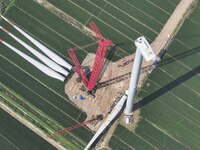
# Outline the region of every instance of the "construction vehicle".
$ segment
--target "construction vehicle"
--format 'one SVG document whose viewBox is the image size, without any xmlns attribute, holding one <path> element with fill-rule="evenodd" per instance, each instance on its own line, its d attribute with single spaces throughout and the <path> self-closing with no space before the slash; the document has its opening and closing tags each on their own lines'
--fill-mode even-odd
<svg viewBox="0 0 200 150">
<path fill-rule="evenodd" d="M 119 64 L 118 65 L 117 67 L 123 67 L 134 61 L 134 56 L 133 58 L 121 60 L 123 61 Z"/>
<path fill-rule="evenodd" d="M 92 119 L 88 120 L 78 124 L 72 126 L 67 128 L 62 129 L 53 133 L 54 134 L 49 135 L 48 138 L 51 138 L 58 135 L 64 134 L 71 131 L 81 127 L 83 126 L 87 126 L 86 125 L 95 123 L 95 122 L 103 120 L 103 115 L 99 114 L 101 115 L 97 115 L 96 117 L 92 117 Z"/>
<path fill-rule="evenodd" d="M 82 82 L 89 92 L 90 93 L 95 93 L 93 92 L 92 92 L 96 85 L 97 85 L 98 79 L 99 77 L 104 64 L 105 54 L 106 56 L 106 51 L 108 46 L 112 45 L 112 41 L 108 39 L 104 39 L 99 29 L 95 24 L 94 22 L 90 22 L 90 24 L 89 24 L 92 30 L 96 33 L 96 37 L 98 38 L 98 47 L 96 52 L 96 56 L 94 62 L 93 68 L 90 76 L 88 78 L 77 57 L 73 48 L 70 48 L 68 51 L 68 53 L 72 60 L 74 64 L 74 70 Z"/>
</svg>

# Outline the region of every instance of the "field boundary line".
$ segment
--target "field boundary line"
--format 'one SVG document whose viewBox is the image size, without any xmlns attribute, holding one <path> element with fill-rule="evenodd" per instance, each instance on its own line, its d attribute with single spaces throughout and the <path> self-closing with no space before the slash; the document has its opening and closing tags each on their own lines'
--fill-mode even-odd
<svg viewBox="0 0 200 150">
<path fill-rule="evenodd" d="M 31 109 L 38 113 L 39 113 L 44 117 L 48 118 L 50 121 L 54 122 L 53 119 L 54 118 L 52 118 L 45 113 L 41 110 L 36 107 L 30 102 L 29 101 L 18 94 L 11 89 L 6 86 L 0 82 L 0 86 L 1 86 L 7 90 L 18 99 L 20 100 L 24 103 L 30 107 L 31 107 Z"/>
<path fill-rule="evenodd" d="M 45 98 L 40 95 L 25 85 L 18 80 L 16 79 L 11 75 L 1 68 L 0 69 L 1 70 L 5 73 L 7 74 L 12 78 L 23 86 L 28 89 L 33 93 L 37 95 L 37 96 L 41 98 L 45 101 L 51 105 L 55 108 L 57 109 L 64 114 L 73 120 L 78 123 L 77 119 L 76 119 L 71 116 L 67 114 L 61 110 L 56 106 L 50 102 Z M 3 56 L 4 60 L 5 59 L 10 63 L 15 66 L 22 71 L 31 77 L 37 81 L 32 75 L 29 75 L 29 73 L 28 73 L 20 67 L 12 62 L 12 61 L 9 60 Z M 92 133 L 92 132 L 85 127 L 86 129 Z M 1 54 L 0 57 L 2 57 Z M 79 112 L 82 113 L 84 112 Z M 77 108 L 76 106 L 75 108 Z"/>
<path fill-rule="evenodd" d="M 114 134 L 113 136 L 116 138 L 121 142 L 129 147 L 130 149 L 135 150 L 135 148 L 134 148 L 123 140 Z"/>
<path fill-rule="evenodd" d="M 194 121 L 190 120 L 190 118 L 185 117 L 180 113 L 175 110 L 165 103 L 163 101 L 159 100 L 158 100 L 161 104 L 165 106 L 169 109 L 174 112 L 178 115 L 183 119 L 184 119 L 196 127 L 200 129 L 200 127 L 194 123 L 192 122 Z M 196 121 L 195 118 L 194 120 Z M 182 126 L 181 124 L 180 126 Z M 198 122 L 198 121 L 197 120 L 197 122 Z M 176 123 L 177 123 L 177 122 L 176 121 Z"/>
<path fill-rule="evenodd" d="M 168 2 L 175 6 L 176 6 L 176 4 L 169 0 L 167 0 Z"/>
<path fill-rule="evenodd" d="M 51 88 L 47 85 L 42 82 L 38 79 L 29 73 L 25 70 L 21 68 L 21 67 L 17 65 L 13 62 L 4 56 L 0 54 L 0 57 L 4 58 L 6 60 L 14 66 L 16 67 L 25 73 L 32 78 L 45 87 L 51 91 L 58 96 L 64 100 L 66 100 L 67 101 L 75 107 L 76 107 L 72 102 L 58 93 Z"/>
<path fill-rule="evenodd" d="M 153 126 L 160 131 L 164 133 L 173 139 L 178 143 L 182 145 L 189 150 L 189 148 L 178 140 L 179 139 L 174 138 L 171 134 L 170 136 L 170 133 L 168 133 L 164 130 L 159 127 L 158 126 L 147 119 L 144 119 Z"/>
<path fill-rule="evenodd" d="M 91 15 L 91 19 L 93 16 L 95 18 L 107 26 L 111 28 L 117 32 L 118 33 L 122 35 L 132 42 L 134 41 L 134 40 L 127 36 L 123 33 L 110 25 L 104 21 L 94 15 L 85 9 L 81 7 L 72 1 L 70 0 L 68 0 L 69 2 L 78 7 L 84 11 Z M 121 48 L 119 50 L 126 53 L 127 55 L 131 54 L 127 52 Z M 117 55 L 118 56 L 122 58 L 121 56 Z"/>
<path fill-rule="evenodd" d="M 114 5 L 106 0 L 103 0 L 108 3 L 115 8 L 123 13 L 129 17 L 142 25 L 153 32 L 158 35 L 159 33 L 151 28 L 149 27 L 145 24 L 140 21 L 127 13 L 119 8 L 115 5 Z"/>
<path fill-rule="evenodd" d="M 131 27 L 124 22 L 119 19 L 108 12 L 104 10 L 100 7 L 95 4 L 89 0 L 87 0 L 87 1 L 98 8 L 102 10 L 102 12 L 104 12 L 119 22 L 126 26 L 130 29 L 138 34 L 142 35 L 142 33 L 141 33 L 135 29 Z M 147 37 L 147 39 L 151 40 L 153 39 L 151 39 Z M 107 1 L 106 4 L 108 4 Z"/>
<path fill-rule="evenodd" d="M 150 3 L 154 3 L 151 5 L 156 5 L 154 6 L 160 9 L 162 9 L 163 12 L 164 10 L 166 14 L 166 12 L 170 14 L 170 13 L 161 8 L 157 5 L 155 3 L 151 2 L 148 0 L 146 0 Z M 196 22 L 192 19 L 190 18 L 186 18 L 189 20 L 195 24 L 198 25 L 200 24 Z M 172 2 L 169 0 L 167 0 L 168 2 L 174 6 L 177 6 L 178 4 L 177 5 Z M 197 6 L 196 5 L 196 7 L 197 7 Z"/>
<path fill-rule="evenodd" d="M 9 76 L 13 79 L 19 83 L 24 87 L 30 91 L 35 94 L 46 102 L 53 107 L 68 117 L 77 123 L 78 123 L 76 120 L 61 110 L 56 106 L 47 100 L 45 99 L 47 98 L 42 97 L 42 96 L 35 92 L 31 89 L 16 79 L 11 75 L 2 69 L 0 67 L 0 70 L 7 74 Z M 79 141 L 81 143 L 84 145 L 86 144 L 84 143 L 83 142 L 83 141 L 79 139 L 79 138 L 74 135 L 70 133 L 67 134 L 69 134 Z M 56 121 L 53 121 L 58 123 L 56 124 L 61 124 Z M 92 131 L 88 130 L 85 126 L 84 128 L 85 128 L 89 131 L 91 132 Z M 64 126 L 62 125 L 58 125 L 61 126 L 64 128 Z"/>
<path fill-rule="evenodd" d="M 171 150 L 167 148 L 169 147 L 166 147 L 164 142 L 162 143 L 158 143 L 156 139 L 154 138 L 149 134 L 145 131 L 142 132 L 147 136 L 147 137 L 151 139 L 156 143 L 161 146 L 162 146 L 163 149 L 167 150 Z M 170 138 L 169 136 L 165 134 L 166 136 Z"/>
<path fill-rule="evenodd" d="M 170 56 L 171 58 L 175 60 L 180 64 L 191 71 L 192 71 L 195 73 L 196 73 L 196 75 L 200 77 L 200 74 L 198 72 L 194 71 L 193 71 L 193 69 L 188 66 L 181 61 L 175 58 L 173 58 L 173 56 L 167 53 L 166 55 Z"/>
<path fill-rule="evenodd" d="M 22 150 L 21 149 L 7 138 L 1 133 L 0 132 L 0 136 L 4 138 L 4 139 L 18 150 Z M 3 107 L 0 101 L 0 108 L 4 110 L 5 111 L 2 107 Z"/>
<path fill-rule="evenodd" d="M 170 109 L 177 113 L 177 114 L 181 116 L 187 120 L 192 124 L 198 128 L 200 128 L 199 126 L 192 122 L 194 121 L 190 120 L 191 119 L 195 120 L 196 122 L 200 122 L 198 120 L 191 118 L 187 119 L 189 118 L 186 118 L 178 112 L 166 104 L 161 100 L 158 99 L 159 102 L 166 106 Z M 169 91 L 166 93 L 168 93 L 172 96 L 174 97 L 179 101 L 183 103 L 189 107 L 193 109 L 198 112 L 200 111 L 197 110 L 189 104 L 187 103 L 182 99 L 173 93 Z M 162 87 L 160 85 L 151 80 L 150 81 L 159 87 Z"/>
<path fill-rule="evenodd" d="M 99 7 L 102 8 L 99 10 L 101 10 L 97 16 L 98 17 L 106 10 L 103 10 L 107 7 L 108 3 L 106 3 L 103 8 Z M 96 6 L 97 5 L 93 4 L 90 0 L 86 0 L 89 2 Z"/>
<path fill-rule="evenodd" d="M 132 4 L 126 0 L 122 0 L 130 6 L 134 8 L 145 15 L 159 24 L 163 26 L 164 26 L 164 24 L 154 18 L 141 10 L 140 9 L 136 7 Z"/>
<path fill-rule="evenodd" d="M 50 27 L 44 24 L 44 23 L 37 19 L 33 16 L 19 7 L 16 5 L 13 6 L 17 8 L 25 14 L 29 16 L 38 22 L 45 27 L 51 31 L 55 33 L 59 36 L 63 38 L 65 40 L 77 47 L 87 54 L 88 52 L 87 51 L 83 49 L 79 46 L 67 38 L 56 31 Z"/>
<path fill-rule="evenodd" d="M 90 14 L 90 16 L 84 24 L 86 27 L 86 23 L 87 25 L 88 23 L 93 16 L 93 15 Z"/>
<path fill-rule="evenodd" d="M 173 2 L 169 0 L 167 0 L 168 2 L 175 6 L 177 5 Z"/>
<path fill-rule="evenodd" d="M 73 47 L 78 47 L 79 49 L 87 54 L 90 53 L 84 49 L 83 49 L 81 45 L 78 45 L 64 36 L 59 33 L 50 27 L 39 20 L 37 19 L 33 16 L 27 12 L 23 10 L 19 7 L 16 5 L 13 6 L 17 8 L 25 14 L 29 16 L 34 19 L 34 20 L 38 22 L 45 27 L 51 31 L 59 36 L 73 45 L 75 46 Z M 82 32 L 80 32 L 90 38 L 91 40 L 95 41 L 97 41 L 91 38 L 91 37 L 86 34 L 85 34 Z M 120 48 L 119 50 L 127 54 L 128 55 L 130 54 L 128 53 L 124 50 Z M 60 53 L 62 56 L 66 58 L 70 61 L 71 61 L 70 59 L 61 53 Z M 44 42 L 42 43 L 44 43 L 50 47 L 52 49 L 57 52 L 59 51 L 57 51 L 53 48 Z M 121 58 L 121 55 L 120 57 L 117 53 L 116 55 Z M 29 33 L 30 32 L 26 32 L 28 33 L 31 35 L 33 35 Z M 51 12 L 48 10 L 47 10 L 47 11 Z M 57 15 L 56 17 L 58 17 Z M 34 35 L 33 37 L 35 37 Z M 38 39 L 37 37 L 36 39 Z"/>
<path fill-rule="evenodd" d="M 200 96 L 200 93 L 199 93 L 191 87 L 184 83 L 181 83 L 181 85 L 183 85 L 185 87 L 199 96 Z M 158 69 L 161 70 L 161 71 L 169 76 L 174 79 L 178 79 L 168 73 L 167 71 L 161 68 Z M 192 71 L 194 70 L 189 70 Z"/>
<path fill-rule="evenodd" d="M 200 113 L 200 111 L 194 107 L 190 104 L 189 104 L 186 102 L 181 98 L 177 96 L 177 95 L 170 91 L 168 91 L 169 94 L 176 98 L 178 98 L 176 99 L 180 101 L 189 107 L 193 109 L 199 113 Z M 162 87 L 164 86 L 162 86 L 150 79 L 149 80 L 156 85 L 161 88 Z M 197 122 L 199 122 L 198 120 Z"/>
<path fill-rule="evenodd" d="M 64 111 L 59 109 L 59 108 L 50 102 L 45 98 L 31 89 L 27 86 L 23 84 L 23 83 L 16 79 L 11 75 L 7 72 L 1 68 L 0 69 L 0 70 L 4 71 L 3 72 L 7 74 L 16 81 L 18 82 L 26 88 L 30 90 L 30 91 L 38 96 L 44 100 L 48 103 L 53 106 L 55 106 L 54 108 L 58 109 L 60 111 L 67 116 L 73 120 L 78 123 L 78 121 L 76 119 L 69 115 L 64 112 L 62 112 Z M 31 77 L 37 81 L 32 75 L 29 75 L 29 73 L 28 73 L 17 65 L 12 62 L 3 56 L 3 58 L 10 62 L 11 64 L 15 66 L 22 71 Z M 1 54 L 0 56 L 2 57 Z M 76 106 L 75 108 L 77 108 Z"/>
<path fill-rule="evenodd" d="M 65 148 L 53 140 L 49 138 L 47 140 L 46 136 L 41 130 L 37 128 L 29 122 L 17 114 L 7 106 L 5 104 L 1 103 L 0 104 L 1 108 L 17 120 L 31 130 L 46 141 L 52 145 L 56 148 L 60 150 L 66 150 L 66 148 Z"/>
<path fill-rule="evenodd" d="M 155 7 L 161 10 L 165 13 L 170 16 L 171 14 L 165 10 L 161 8 L 157 5 L 149 0 L 146 0 L 146 1 Z"/>
<path fill-rule="evenodd" d="M 53 5 L 46 0 L 37 0 L 35 1 L 39 3 L 39 4 L 50 12 L 52 13 L 59 18 L 68 23 L 79 30 L 85 35 L 92 39 L 92 40 L 97 41 L 95 37 L 96 37 L 96 33 L 86 26 L 86 25 L 93 16 L 90 16 L 88 20 L 87 20 L 85 24 L 82 23 L 77 20 L 63 11 L 57 7 Z M 129 55 L 129 53 L 128 53 L 122 49 L 119 49 L 122 51 Z M 62 17 L 63 16 L 67 17 L 67 19 Z M 83 29 L 81 28 L 80 27 L 80 26 L 84 28 Z M 116 55 L 120 57 L 120 56 L 116 54 Z M 47 8 L 50 7 L 52 8 Z M 71 21 L 68 20 L 70 19 Z M 81 45 L 80 47 L 82 47 Z"/>
<path fill-rule="evenodd" d="M 40 42 L 50 48 L 52 48 L 50 49 L 64 57 L 65 58 L 69 61 L 69 58 L 65 56 L 65 55 L 60 52 L 56 50 L 54 50 L 56 49 L 46 43 L 42 40 L 37 37 L 28 31 L 21 27 L 24 31 L 38 41 L 40 41 Z M 19 9 L 14 3 L 13 6 Z M 40 24 L 44 26 L 44 25 L 40 23 Z M 18 25 L 20 27 L 17 23 L 16 25 Z M 34 17 L 33 19 L 35 20 Z M 44 43 L 45 43 L 46 44 L 44 44 Z M 71 42 L 71 44 L 72 44 L 72 43 Z"/>
<path fill-rule="evenodd" d="M 96 33 L 92 30 L 74 18 L 63 11 L 52 4 L 46 0 L 35 0 L 35 1 L 50 12 L 57 16 L 59 18 L 68 23 L 79 30 L 86 35 L 95 41 L 97 41 L 96 38 Z"/>
<path fill-rule="evenodd" d="M 177 6 L 173 12 L 170 17 L 167 21 L 165 25 L 159 34 L 156 38 L 151 45 L 152 45 L 152 48 L 156 51 L 154 52 L 158 52 L 163 49 L 165 49 L 166 50 L 171 43 L 177 33 L 181 27 L 185 20 L 188 15 L 188 9 L 192 8 L 194 0 L 181 0 L 181 1 Z"/>
<path fill-rule="evenodd" d="M 140 134 L 134 133 L 135 135 L 150 145 L 154 148 L 158 150 L 160 150 L 148 141 L 139 135 Z"/>
<path fill-rule="evenodd" d="M 95 16 L 91 13 L 89 12 L 85 9 L 81 7 L 72 1 L 71 0 L 67 0 L 72 3 L 81 9 L 87 12 L 91 15 L 98 20 L 99 20 L 104 23 L 104 24 L 108 26 L 117 32 L 125 37 L 131 41 L 135 41 L 133 40 L 129 37 L 120 31 L 110 25 L 104 21 Z"/>
<path fill-rule="evenodd" d="M 53 128 L 45 122 L 39 118 L 34 114 L 28 110 L 24 108 L 24 109 L 19 108 L 24 106 L 20 106 L 21 105 L 19 104 L 18 104 L 11 103 L 13 102 L 9 100 L 4 96 L 2 96 L 4 99 L 13 105 L 22 112 L 31 118 L 36 122 L 38 123 L 47 130 L 52 133 L 56 132 L 52 130 L 54 129 Z M 54 120 L 46 114 L 47 113 L 42 112 L 42 115 L 46 117 L 47 117 L 48 120 L 53 122 L 57 127 L 63 128 L 62 125 L 61 126 L 58 122 L 57 125 L 55 122 L 57 121 Z M 33 124 L 25 117 L 15 112 L 17 115 L 26 120 L 34 126 L 43 132 L 44 131 L 40 129 L 37 125 Z M 65 142 L 70 145 L 71 143 L 71 141 L 64 139 L 66 140 Z M 2 103 L 8 107 L 11 108 L 6 104 L 4 104 L 4 103 L 0 101 L 0 103 Z M 30 114 L 25 113 L 27 112 Z M 20 107 L 16 106 L 19 105 L 19 106 Z M 43 125 L 46 124 L 48 125 Z M 37 118 L 39 119 L 36 119 Z"/>
</svg>

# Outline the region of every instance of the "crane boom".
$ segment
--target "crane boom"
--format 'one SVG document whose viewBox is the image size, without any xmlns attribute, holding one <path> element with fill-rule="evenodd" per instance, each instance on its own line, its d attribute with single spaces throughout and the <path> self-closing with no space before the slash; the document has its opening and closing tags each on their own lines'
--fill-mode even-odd
<svg viewBox="0 0 200 150">
<path fill-rule="evenodd" d="M 53 133 L 54 134 L 52 134 L 47 137 L 51 138 L 58 135 L 66 133 L 73 130 L 81 127 L 93 122 L 93 121 L 98 120 L 99 121 L 103 119 L 103 117 L 100 113 L 100 115 L 98 115 L 95 117 L 94 117 L 91 119 L 87 121 L 77 124 L 67 128 L 65 128 Z"/>
<path fill-rule="evenodd" d="M 102 39 L 99 43 L 97 50 L 95 59 L 93 68 L 91 76 L 87 87 L 90 92 L 93 88 L 94 88 L 96 84 L 102 69 L 104 63 L 105 53 L 106 55 L 107 46 L 111 45 L 112 43 L 112 41 L 108 40 L 106 40 Z"/>
<path fill-rule="evenodd" d="M 96 34 L 97 38 L 102 39 L 103 39 L 103 37 L 99 29 L 93 21 L 89 23 L 90 27 Z"/>
<path fill-rule="evenodd" d="M 74 64 L 74 70 L 77 74 L 85 86 L 87 87 L 88 83 L 88 79 L 79 61 L 75 53 L 73 48 L 70 48 L 68 51 L 68 53 Z"/>
<path fill-rule="evenodd" d="M 88 124 L 96 120 L 96 118 L 93 118 L 93 119 L 83 122 L 79 124 L 77 124 L 71 127 L 65 128 L 54 133 L 48 136 L 50 138 L 54 137 L 55 136 L 69 132 L 75 129 L 79 128 Z"/>
<path fill-rule="evenodd" d="M 93 67 L 90 79 L 88 81 L 88 79 L 77 57 L 75 53 L 73 48 L 72 48 L 68 50 L 69 55 L 71 58 L 74 64 L 74 68 L 75 72 L 76 72 L 83 83 L 88 90 L 88 91 L 92 91 L 94 88 L 97 82 L 104 64 L 104 60 L 106 53 L 107 47 L 112 44 L 112 41 L 108 39 L 104 39 L 99 29 L 95 24 L 93 21 L 89 23 L 89 24 L 91 28 L 96 34 L 97 37 L 99 38 L 97 51 L 96 52 L 96 56 L 95 58 Z"/>
</svg>

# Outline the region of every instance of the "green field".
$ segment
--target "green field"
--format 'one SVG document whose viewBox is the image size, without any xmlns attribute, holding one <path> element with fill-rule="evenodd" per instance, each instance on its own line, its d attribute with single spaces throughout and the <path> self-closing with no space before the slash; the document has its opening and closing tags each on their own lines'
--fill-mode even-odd
<svg viewBox="0 0 200 150">
<path fill-rule="evenodd" d="M 29 129 L 25 126 L 23 125 L 15 119 L 1 109 L 0 110 L 0 149 L 5 150 L 19 150 L 19 149 L 23 150 L 23 149 L 36 150 L 43 149 L 54 150 L 57 148 L 55 148 L 48 143 L 43 139 Z"/>
<path fill-rule="evenodd" d="M 187 149 L 198 150 L 200 146 L 200 104 L 199 106 L 200 98 L 200 83 L 199 85 L 200 77 L 199 75 L 200 71 L 200 47 L 199 30 L 200 4 L 199 2 L 198 5 L 191 15 L 189 19 L 187 19 L 178 33 L 175 39 L 169 48 L 167 53 L 163 61 L 158 68 L 149 78 L 139 93 L 139 97 L 140 101 L 135 104 L 135 109 L 141 108 L 141 120 L 134 131 L 130 131 L 120 125 L 118 126 L 116 131 L 110 142 L 110 146 L 114 149 L 117 149 L 117 145 L 121 145 L 122 149 L 127 149 L 122 147 L 124 146 L 130 149 L 174 149 L 179 150 Z M 139 139 L 140 143 L 135 141 Z"/>
<path fill-rule="evenodd" d="M 115 0 L 103 1 L 95 0 L 91 1 L 65 0 L 59 0 L 55 1 L 51 0 L 46 0 L 58 8 L 83 24 L 87 26 L 90 21 L 94 21 L 101 30 L 104 36 L 105 37 L 111 39 L 116 44 L 121 44 L 118 48 L 116 54 L 113 59 L 116 60 L 134 52 L 135 50 L 133 42 L 139 35 L 145 35 L 150 42 L 154 40 L 157 35 L 160 31 L 179 1 L 180 0 L 172 1 L 168 0 L 165 2 L 153 0 L 144 1 L 128 0 Z M 2 83 L 20 95 L 36 108 L 41 111 L 41 113 L 50 118 L 60 127 L 67 127 L 82 121 L 86 119 L 86 114 L 82 111 L 76 108 L 68 99 L 68 98 L 64 92 L 64 83 L 62 83 L 46 76 L 13 52 L 4 46 L 0 44 L 0 82 Z M 74 47 L 85 45 L 95 42 L 95 39 L 88 36 L 61 19 L 32 0 L 16 0 L 13 6 L 6 12 L 5 16 L 14 22 L 25 31 L 65 59 L 70 61 L 67 54 L 67 49 Z M 72 131 L 70 134 L 73 138 L 67 140 L 74 142 L 73 143 L 79 148 L 83 148 L 95 133 L 85 127 Z M 16 47 L 22 51 L 36 59 L 34 56 L 7 35 L 1 31 L 0 35 L 2 39 Z M 95 52 L 97 45 L 82 49 L 76 50 L 79 59 L 82 61 L 89 52 Z M 1 25 L 7 29 L 33 47 L 37 49 L 37 48 L 5 22 L 6 21 L 1 20 Z M 198 17 L 194 16 L 194 20 Z"/>
</svg>

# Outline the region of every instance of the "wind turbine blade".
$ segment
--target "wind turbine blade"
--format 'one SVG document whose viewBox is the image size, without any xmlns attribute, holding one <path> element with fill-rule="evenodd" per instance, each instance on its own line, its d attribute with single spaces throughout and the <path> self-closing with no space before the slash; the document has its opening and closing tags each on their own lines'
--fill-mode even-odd
<svg viewBox="0 0 200 150">
<path fill-rule="evenodd" d="M 0 29 L 1 29 L 6 33 L 9 35 L 18 42 L 22 45 L 33 54 L 48 66 L 54 70 L 66 76 L 70 73 L 56 63 L 47 57 L 40 53 L 36 50 L 21 40 L 7 30 L 1 26 L 0 25 Z"/>
<path fill-rule="evenodd" d="M 63 82 L 65 79 L 65 77 L 64 77 L 58 73 L 46 66 L 30 57 L 17 49 L 4 41 L 0 39 L 0 42 L 6 46 L 19 55 L 33 65 L 41 71 L 47 75 L 51 77 L 59 80 Z"/>
<path fill-rule="evenodd" d="M 71 65 L 62 58 L 55 53 L 53 52 L 45 46 L 38 41 L 36 40 L 21 29 L 18 27 L 13 23 L 3 16 L 1 14 L 1 17 L 11 25 L 19 32 L 23 35 L 28 39 L 36 46 L 42 51 L 50 58 L 57 63 L 62 66 L 69 69 L 70 70 L 72 69 L 72 65 Z"/>
</svg>

